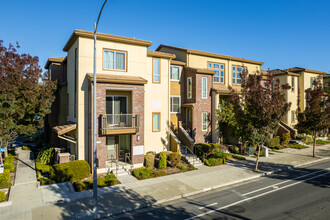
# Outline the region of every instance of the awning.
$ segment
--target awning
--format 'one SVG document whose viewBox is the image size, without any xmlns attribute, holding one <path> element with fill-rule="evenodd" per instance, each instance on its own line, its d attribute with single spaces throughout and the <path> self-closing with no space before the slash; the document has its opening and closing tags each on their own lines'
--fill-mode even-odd
<svg viewBox="0 0 330 220">
<path fill-rule="evenodd" d="M 190 107 L 194 108 L 194 107 L 196 103 L 187 103 L 180 105 L 183 107 Z"/>
<path fill-rule="evenodd" d="M 106 82 L 110 83 L 129 84 L 136 84 L 140 85 L 147 84 L 148 81 L 145 79 L 141 77 L 135 76 L 117 75 L 109 74 L 96 74 L 97 82 Z M 93 81 L 93 75 L 92 73 L 88 73 L 87 76 L 90 81 Z"/>
<path fill-rule="evenodd" d="M 67 133 L 76 129 L 77 128 L 77 124 L 73 122 L 67 122 L 65 124 L 53 127 L 53 130 L 57 133 L 58 137 L 67 141 L 74 143 L 76 143 L 76 139 L 70 136 L 64 135 Z"/>
</svg>

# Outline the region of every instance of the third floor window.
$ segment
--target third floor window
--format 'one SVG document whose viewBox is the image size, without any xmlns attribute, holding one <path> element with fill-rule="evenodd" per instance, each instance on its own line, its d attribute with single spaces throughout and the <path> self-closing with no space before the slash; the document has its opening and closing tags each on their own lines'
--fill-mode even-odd
<svg viewBox="0 0 330 220">
<path fill-rule="evenodd" d="M 235 85 L 240 85 L 241 83 L 241 74 L 243 70 L 246 70 L 246 68 L 238 66 L 232 66 L 232 84 Z"/>
<path fill-rule="evenodd" d="M 216 73 L 213 77 L 213 82 L 216 83 L 224 83 L 224 64 L 212 63 L 208 63 L 208 69 L 215 71 Z"/>
</svg>

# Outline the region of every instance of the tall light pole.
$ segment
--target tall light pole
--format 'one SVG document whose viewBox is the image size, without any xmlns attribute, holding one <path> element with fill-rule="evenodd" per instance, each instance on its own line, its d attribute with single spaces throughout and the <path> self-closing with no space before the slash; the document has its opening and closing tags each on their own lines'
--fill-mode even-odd
<svg viewBox="0 0 330 220">
<path fill-rule="evenodd" d="M 98 211 L 97 206 L 97 142 L 96 137 L 97 133 L 96 120 L 97 120 L 96 115 L 96 81 L 97 83 L 96 76 L 96 36 L 98 24 L 100 17 L 107 0 L 105 0 L 101 9 L 99 13 L 97 21 L 94 26 L 94 51 L 93 72 L 93 121 L 93 210 L 92 210 L 96 216 Z"/>
</svg>

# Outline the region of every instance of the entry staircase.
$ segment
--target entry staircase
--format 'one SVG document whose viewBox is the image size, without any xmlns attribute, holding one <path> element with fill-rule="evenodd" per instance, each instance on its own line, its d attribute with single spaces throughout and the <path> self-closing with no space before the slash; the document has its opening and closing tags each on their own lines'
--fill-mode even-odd
<svg viewBox="0 0 330 220">
<path fill-rule="evenodd" d="M 180 152 L 182 156 L 182 158 L 186 163 L 195 166 L 193 167 L 203 166 L 203 162 L 191 151 L 190 150 L 187 146 L 181 144 L 180 147 Z"/>
</svg>

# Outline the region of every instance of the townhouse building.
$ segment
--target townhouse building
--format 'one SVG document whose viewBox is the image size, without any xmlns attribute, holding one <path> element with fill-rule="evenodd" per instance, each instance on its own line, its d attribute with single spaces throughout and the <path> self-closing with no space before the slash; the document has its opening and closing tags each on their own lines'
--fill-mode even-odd
<svg viewBox="0 0 330 220">
<path fill-rule="evenodd" d="M 306 107 L 306 97 L 305 90 L 309 88 L 313 87 L 313 83 L 315 79 L 326 74 L 325 72 L 303 68 L 297 67 L 291 67 L 293 68 L 282 69 L 278 69 L 270 70 L 270 72 L 274 74 L 274 80 L 279 79 L 281 84 L 289 84 L 291 87 L 291 89 L 286 91 L 286 97 L 288 102 L 291 102 L 291 106 L 290 109 L 283 119 L 282 127 L 282 131 L 280 133 L 286 132 L 290 132 L 293 138 L 297 133 L 294 127 L 298 122 L 296 117 L 299 108 L 302 112 Z"/>
</svg>

